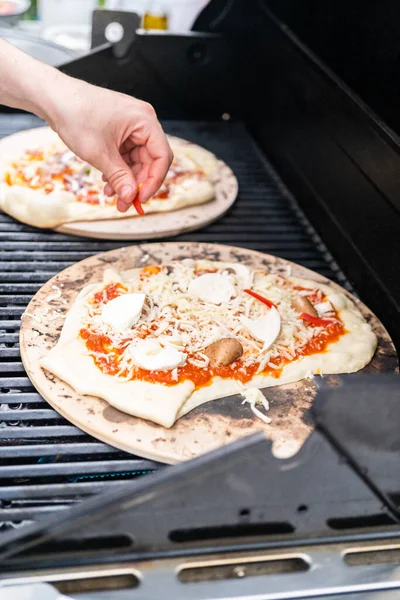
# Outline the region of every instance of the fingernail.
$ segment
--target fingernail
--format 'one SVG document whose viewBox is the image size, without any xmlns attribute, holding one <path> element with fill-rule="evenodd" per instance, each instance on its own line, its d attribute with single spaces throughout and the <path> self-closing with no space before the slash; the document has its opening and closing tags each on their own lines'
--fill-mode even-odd
<svg viewBox="0 0 400 600">
<path fill-rule="evenodd" d="M 134 194 L 134 189 L 133 187 L 129 185 L 124 185 L 126 186 L 123 186 L 119 195 L 122 201 L 123 200 L 126 204 L 130 203 Z"/>
</svg>

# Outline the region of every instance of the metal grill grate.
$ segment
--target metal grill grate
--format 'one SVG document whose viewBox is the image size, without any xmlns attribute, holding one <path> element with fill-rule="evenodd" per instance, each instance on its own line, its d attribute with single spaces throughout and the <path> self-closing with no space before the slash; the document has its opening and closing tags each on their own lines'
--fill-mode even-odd
<svg viewBox="0 0 400 600">
<path fill-rule="evenodd" d="M 24 371 L 19 355 L 18 340 L 21 315 L 32 296 L 49 277 L 73 263 L 96 253 L 119 247 L 122 243 L 82 239 L 35 229 L 16 222 L 0 213 L 0 530 L 20 526 L 28 521 L 40 519 L 52 512 L 62 510 L 88 495 L 100 493 L 157 468 L 156 464 L 116 450 L 91 438 L 62 419 L 35 391 Z M 212 123 L 171 121 L 164 124 L 169 133 L 199 143 L 217 154 L 229 164 L 238 177 L 241 195 L 234 207 L 225 218 L 200 231 L 181 236 L 179 240 L 192 240 L 236 245 L 274 254 L 299 263 L 349 287 L 339 269 L 242 124 L 231 122 Z M 26 115 L 0 115 L 0 137 L 42 124 L 37 118 Z"/>
</svg>

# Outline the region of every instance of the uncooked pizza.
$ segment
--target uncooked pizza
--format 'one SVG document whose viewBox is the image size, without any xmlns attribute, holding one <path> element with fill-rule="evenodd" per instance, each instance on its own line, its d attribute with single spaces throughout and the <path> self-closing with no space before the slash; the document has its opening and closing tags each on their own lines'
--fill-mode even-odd
<svg viewBox="0 0 400 600">
<path fill-rule="evenodd" d="M 116 197 L 109 197 L 103 194 L 104 183 L 101 178 L 101 173 L 79 158 L 67 148 L 56 134 L 48 128 L 40 128 L 34 138 L 37 143 L 32 143 L 32 147 L 17 150 L 6 160 L 0 162 L 0 209 L 22 222 L 38 227 L 47 228 L 78 221 L 92 221 L 132 217 L 138 214 L 133 208 L 126 213 L 118 212 L 116 205 Z M 218 160 L 213 154 L 194 144 L 175 138 L 169 139 L 175 157 L 162 186 L 149 202 L 142 206 L 144 213 L 170 212 L 181 208 L 206 203 L 214 198 L 218 167 Z"/>
<path fill-rule="evenodd" d="M 122 411 L 169 428 L 178 419 L 202 403 L 239 393 L 246 395 L 254 405 L 258 401 L 257 390 L 296 381 L 318 374 L 348 373 L 360 370 L 370 362 L 377 345 L 377 337 L 355 304 L 346 296 L 334 288 L 318 282 L 250 268 L 244 264 L 185 259 L 121 272 L 110 269 L 105 271 L 103 281 L 88 285 L 80 291 L 68 313 L 58 342 L 41 361 L 41 367 L 66 382 L 80 394 L 100 397 Z"/>
</svg>

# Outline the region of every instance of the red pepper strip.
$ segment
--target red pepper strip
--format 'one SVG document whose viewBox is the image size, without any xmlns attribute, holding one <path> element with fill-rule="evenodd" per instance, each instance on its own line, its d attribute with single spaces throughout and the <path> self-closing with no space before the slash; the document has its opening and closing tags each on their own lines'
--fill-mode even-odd
<svg viewBox="0 0 400 600">
<path fill-rule="evenodd" d="M 322 325 L 322 326 L 331 324 L 334 321 L 330 320 L 327 320 L 315 317 L 312 316 L 306 313 L 302 313 L 300 316 L 303 320 L 307 321 L 316 325 Z"/>
<path fill-rule="evenodd" d="M 139 200 L 137 196 L 136 196 L 133 201 L 133 205 L 139 215 L 144 215 L 145 213 L 143 209 L 142 203 Z"/>
<path fill-rule="evenodd" d="M 277 308 L 277 305 L 275 304 L 271 301 L 255 292 L 249 289 L 244 289 L 244 293 L 245 292 L 252 296 L 266 305 L 271 308 L 272 307 Z"/>
</svg>

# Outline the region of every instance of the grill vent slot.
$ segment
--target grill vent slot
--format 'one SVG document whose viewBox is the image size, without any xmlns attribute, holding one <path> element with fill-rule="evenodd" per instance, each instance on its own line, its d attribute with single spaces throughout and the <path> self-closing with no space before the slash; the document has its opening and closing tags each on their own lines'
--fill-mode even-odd
<svg viewBox="0 0 400 600">
<path fill-rule="evenodd" d="M 340 518 L 330 519 L 327 522 L 328 527 L 335 530 L 345 530 L 375 527 L 379 527 L 396 524 L 395 522 L 389 515 L 382 513 L 384 514 L 368 515 L 357 517 Z"/>
<path fill-rule="evenodd" d="M 232 537 L 243 537 L 262 536 L 286 534 L 293 533 L 295 528 L 289 523 L 283 522 L 272 522 L 270 523 L 238 524 L 234 526 L 221 526 L 198 528 L 175 530 L 170 532 L 168 537 L 172 542 L 180 543 L 222 539 Z"/>
<path fill-rule="evenodd" d="M 77 594 L 101 592 L 110 592 L 120 590 L 132 589 L 137 588 L 140 584 L 140 580 L 135 575 L 130 573 L 131 574 L 125 574 L 105 576 L 93 577 L 82 579 L 73 579 L 56 582 L 51 582 L 54 587 L 62 594 Z"/>
<path fill-rule="evenodd" d="M 395 548 L 375 549 L 366 551 L 352 552 L 345 553 L 344 560 L 347 565 L 352 567 L 376 565 L 389 564 L 400 564 L 400 547 Z"/>
<path fill-rule="evenodd" d="M 244 559 L 242 563 L 237 561 L 231 562 L 227 561 L 223 564 L 213 564 L 198 566 L 185 567 L 181 568 L 178 574 L 179 581 L 183 583 L 194 583 L 232 579 L 237 579 L 245 577 L 250 577 L 270 575 L 289 574 L 303 572 L 309 570 L 309 564 L 301 558 L 297 557 L 278 559 L 271 560 L 267 559 L 256 561 L 247 561 Z"/>
</svg>

